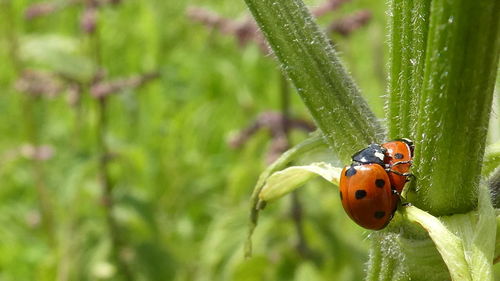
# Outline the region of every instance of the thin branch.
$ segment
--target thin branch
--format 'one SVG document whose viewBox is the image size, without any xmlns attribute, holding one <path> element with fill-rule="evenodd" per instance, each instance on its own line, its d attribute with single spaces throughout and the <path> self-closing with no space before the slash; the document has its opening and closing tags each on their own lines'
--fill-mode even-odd
<svg viewBox="0 0 500 281">
<path fill-rule="evenodd" d="M 124 259 L 121 254 L 124 242 L 122 240 L 121 234 L 119 230 L 119 226 L 113 213 L 114 211 L 113 185 L 109 169 L 109 160 L 110 150 L 106 141 L 106 136 L 108 132 L 107 105 L 107 95 L 103 95 L 97 99 L 98 105 L 97 138 L 98 160 L 98 176 L 101 187 L 101 203 L 104 208 L 105 217 L 111 243 L 111 255 L 119 270 L 119 272 L 125 280 L 130 281 L 135 280 L 132 272 L 129 267 L 128 263 Z M 91 32 L 90 35 L 94 47 L 93 52 L 95 63 L 102 70 L 101 55 L 101 49 L 100 38 L 98 32 Z M 101 71 L 94 77 L 94 83 L 98 83 L 104 75 Z"/>
<path fill-rule="evenodd" d="M 214 12 L 200 7 L 193 6 L 186 9 L 186 14 L 192 21 L 201 23 L 207 27 L 218 31 L 223 34 L 235 37 L 240 46 L 245 46 L 252 42 L 257 44 L 264 54 L 269 54 L 271 51 L 267 43 L 256 22 L 250 18 L 246 18 L 240 21 L 226 18 Z M 332 32 L 337 32 L 345 36 L 364 25 L 371 19 L 371 13 L 367 11 L 361 11 L 351 16 L 344 18 L 331 24 L 328 30 Z M 352 0 L 330 0 L 311 10 L 311 13 L 316 17 L 321 17 L 332 11 L 336 10 L 343 4 Z"/>
<path fill-rule="evenodd" d="M 112 94 L 122 91 L 126 89 L 132 89 L 137 88 L 145 84 L 150 81 L 159 77 L 159 72 L 151 72 L 148 73 L 137 75 L 127 78 L 120 78 L 115 80 L 109 81 L 98 81 L 92 85 L 90 91 L 93 97 L 98 98 L 103 98 Z"/>
<path fill-rule="evenodd" d="M 267 111 L 260 114 L 249 126 L 238 133 L 235 137 L 230 140 L 230 145 L 234 148 L 238 148 L 245 144 L 251 136 L 255 134 L 258 130 L 263 129 L 267 129 L 273 138 L 280 135 L 280 134 L 284 134 L 284 130 L 297 129 L 306 132 L 311 132 L 316 129 L 315 125 L 309 121 L 297 118 L 288 118 L 286 125 L 282 123 L 287 118 L 281 113 L 271 111 Z"/>
<path fill-rule="evenodd" d="M 286 77 L 282 73 L 281 78 L 281 124 L 278 136 L 273 139 L 275 145 L 272 156 L 268 154 L 268 161 L 273 162 L 287 150 L 290 146 L 290 101 L 290 86 Z M 298 195 L 298 189 L 292 193 L 291 202 L 291 216 L 295 229 L 297 240 L 296 248 L 298 253 L 304 258 L 310 258 L 312 252 L 309 247 L 304 234 L 303 223 L 303 208 Z"/>
<path fill-rule="evenodd" d="M 51 73 L 28 69 L 24 69 L 19 77 L 15 83 L 15 89 L 20 92 L 27 94 L 33 97 L 43 96 L 51 98 L 61 93 L 65 88 L 61 82 L 56 76 Z"/>
<path fill-rule="evenodd" d="M 64 10 L 64 9 L 78 5 L 83 5 L 87 7 L 92 7 L 96 8 L 101 7 L 108 4 L 115 5 L 120 3 L 120 0 L 70 0 L 68 1 L 51 1 L 35 3 L 27 7 L 25 11 L 25 18 L 28 20 L 33 20 L 40 17 L 48 16 L 57 12 Z M 83 13 L 87 12 L 85 9 Z"/>
<path fill-rule="evenodd" d="M 320 17 L 332 11 L 337 10 L 342 4 L 352 1 L 350 0 L 328 0 L 323 3 L 319 6 L 313 9 L 311 12 L 315 17 Z"/>
<path fill-rule="evenodd" d="M 353 14 L 340 19 L 334 22 L 327 28 L 328 32 L 334 32 L 344 36 L 348 36 L 354 31 L 366 25 L 370 21 L 372 17 L 372 13 L 368 10 L 361 10 Z"/>
</svg>

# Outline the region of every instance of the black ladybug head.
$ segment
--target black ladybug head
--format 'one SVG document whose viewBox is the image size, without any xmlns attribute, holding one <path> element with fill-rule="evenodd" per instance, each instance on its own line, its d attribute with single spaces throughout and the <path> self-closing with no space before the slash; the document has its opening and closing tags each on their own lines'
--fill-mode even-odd
<svg viewBox="0 0 500 281">
<path fill-rule="evenodd" d="M 368 146 L 368 147 L 361 150 L 356 153 L 352 156 L 352 160 L 357 163 L 362 164 L 378 164 L 383 166 L 384 162 L 385 154 L 387 150 L 380 145 L 378 144 L 372 144 Z"/>
</svg>

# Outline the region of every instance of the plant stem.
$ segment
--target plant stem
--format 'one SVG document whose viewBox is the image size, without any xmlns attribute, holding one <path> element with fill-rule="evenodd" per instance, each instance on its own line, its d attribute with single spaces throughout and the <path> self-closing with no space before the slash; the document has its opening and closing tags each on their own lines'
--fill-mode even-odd
<svg viewBox="0 0 500 281">
<path fill-rule="evenodd" d="M 101 201 L 104 207 L 106 222 L 111 242 L 111 249 L 113 260 L 116 262 L 121 274 L 125 277 L 125 280 L 134 280 L 127 264 L 122 258 L 120 253 L 123 246 L 119 232 L 119 227 L 113 214 L 114 205 L 113 190 L 113 184 L 109 172 L 109 149 L 106 143 L 105 138 L 107 130 L 107 98 L 105 97 L 98 100 L 98 113 L 97 144 L 99 151 L 98 175 L 101 185 L 102 190 Z"/>
<path fill-rule="evenodd" d="M 477 201 L 477 188 L 479 180 L 492 101 L 494 83 L 496 75 L 500 45 L 499 27 L 500 19 L 500 2 L 487 0 L 472 1 L 464 0 L 434 0 L 431 6 L 430 24 L 425 63 L 425 70 L 419 107 L 419 115 L 417 121 L 416 147 L 414 169 L 417 181 L 413 183 L 408 198 L 417 206 L 435 215 L 444 215 L 467 212 L 475 208 Z"/>
<path fill-rule="evenodd" d="M 281 107 L 281 113 L 283 117 L 283 124 L 282 124 L 288 143 L 290 143 L 289 135 L 289 131 L 290 109 L 290 88 L 289 83 L 286 77 L 282 74 L 281 73 L 280 78 L 281 83 L 280 87 Z"/>
<path fill-rule="evenodd" d="M 304 234 L 303 223 L 303 207 L 300 201 L 298 190 L 291 193 L 291 217 L 294 224 L 297 240 L 296 248 L 298 252 L 301 256 L 305 258 L 310 257 L 311 253 L 306 239 Z M 289 126 L 290 114 L 290 90 L 289 83 L 284 75 L 281 75 L 281 111 L 283 118 L 283 131 L 287 140 L 288 146 L 283 153 L 290 145 Z"/>
<path fill-rule="evenodd" d="M 265 0 L 245 0 L 246 3 L 267 39 L 281 65 L 284 72 L 293 82 L 299 93 L 328 142 L 339 156 L 341 160 L 347 163 L 350 159 L 352 152 L 363 147 L 367 144 L 381 141 L 384 137 L 384 131 L 360 94 L 357 87 L 340 62 L 328 39 L 320 30 L 302 1 L 298 0 L 281 1 Z"/>
<path fill-rule="evenodd" d="M 365 280 L 370 281 L 374 281 L 378 280 L 378 276 L 380 275 L 381 270 L 382 258 L 383 260 L 381 246 L 379 234 L 372 234 L 371 241 L 370 254 L 370 258 L 367 269 L 367 274 Z"/>
<path fill-rule="evenodd" d="M 111 252 L 112 258 L 119 270 L 119 272 L 125 280 L 130 281 L 135 280 L 127 262 L 123 258 L 121 254 L 123 246 L 119 230 L 119 226 L 113 213 L 114 209 L 113 185 L 109 171 L 110 152 L 106 140 L 106 135 L 108 131 L 107 106 L 108 96 L 104 96 L 100 98 L 97 98 L 98 106 L 97 138 L 98 158 L 98 176 L 101 186 L 101 202 L 104 206 L 104 210 L 109 236 L 111 243 Z M 97 68 L 102 70 L 100 37 L 98 33 L 99 29 L 97 28 L 91 35 L 91 40 L 93 44 L 93 54 Z"/>
<path fill-rule="evenodd" d="M 389 138 L 394 139 L 404 137 L 414 138 L 415 119 L 418 113 L 418 103 L 421 90 L 422 81 L 425 59 L 425 55 L 429 21 L 430 5 L 431 0 L 392 0 L 390 9 L 391 17 L 390 55 L 391 59 L 390 68 L 390 72 L 389 95 L 387 107 L 387 115 L 389 122 Z"/>
</svg>

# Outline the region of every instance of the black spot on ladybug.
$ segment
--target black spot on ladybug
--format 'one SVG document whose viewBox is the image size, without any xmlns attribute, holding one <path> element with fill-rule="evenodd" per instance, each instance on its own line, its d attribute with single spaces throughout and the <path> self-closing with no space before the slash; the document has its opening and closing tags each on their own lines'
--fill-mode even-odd
<svg viewBox="0 0 500 281">
<path fill-rule="evenodd" d="M 375 181 L 375 185 L 380 188 L 383 188 L 385 185 L 385 181 L 382 179 L 376 179 Z"/>
<path fill-rule="evenodd" d="M 404 157 L 404 155 L 400 153 L 397 153 L 393 156 L 397 159 L 403 159 Z"/>
<path fill-rule="evenodd" d="M 357 172 L 355 168 L 351 166 L 350 168 L 346 170 L 345 175 L 345 176 L 350 177 L 356 174 Z"/>
<path fill-rule="evenodd" d="M 365 190 L 357 190 L 355 193 L 355 198 L 357 199 L 361 199 L 365 197 L 367 193 L 366 192 Z"/>
<path fill-rule="evenodd" d="M 340 193 L 340 199 L 343 200 L 343 196 L 341 190 Z"/>
<path fill-rule="evenodd" d="M 384 217 L 385 216 L 385 212 L 383 211 L 377 211 L 374 213 L 374 217 L 378 219 L 380 219 Z"/>
</svg>

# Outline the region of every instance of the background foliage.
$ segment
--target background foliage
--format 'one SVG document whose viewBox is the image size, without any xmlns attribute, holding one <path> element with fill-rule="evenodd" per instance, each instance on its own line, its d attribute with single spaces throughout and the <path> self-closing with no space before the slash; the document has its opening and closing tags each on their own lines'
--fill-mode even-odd
<svg viewBox="0 0 500 281">
<path fill-rule="evenodd" d="M 299 192 L 303 218 L 302 229 L 309 252 L 297 250 L 298 232 L 291 214 L 291 201 L 283 200 L 270 206 L 263 213 L 254 238 L 254 257 L 247 260 L 243 259 L 243 243 L 245 239 L 249 195 L 258 176 L 264 167 L 270 137 L 264 132 L 259 133 L 237 151 L 226 144 L 232 133 L 245 127 L 261 112 L 280 109 L 281 74 L 271 56 L 262 55 L 258 45 L 239 46 L 235 38 L 223 35 L 189 19 L 185 10 L 192 5 L 202 6 L 229 18 L 243 19 L 248 13 L 243 2 L 226 0 L 196 1 L 129 0 L 99 8 L 98 28 L 101 64 L 110 79 L 159 70 L 160 77 L 138 89 L 127 89 L 108 98 L 108 128 L 105 138 L 113 155 L 108 168 L 114 187 L 114 214 L 123 244 L 118 254 L 131 270 L 134 280 L 361 280 L 367 255 L 369 233 L 353 224 L 343 212 L 335 189 L 318 179 Z M 99 182 L 98 103 L 84 88 L 80 107 L 68 104 L 68 89 L 53 97 L 31 98 L 14 87 L 24 68 L 62 73 L 87 81 L 95 72 L 95 38 L 81 31 L 79 19 L 83 6 L 76 5 L 41 18 L 26 20 L 23 14 L 33 1 L 17 0 L 1 0 L 0 72 L 0 210 L 0 280 L 123 280 L 110 254 L 111 246 Z M 369 9 L 373 16 L 369 24 L 346 37 L 332 35 L 332 39 L 371 107 L 380 119 L 383 115 L 383 95 L 385 91 L 385 1 L 352 0 L 319 20 L 322 25 L 360 9 Z M 53 220 L 52 232 L 43 227 L 39 193 L 40 186 L 45 190 Z M 29 146 L 34 144 L 50 146 L 55 152 L 46 161 L 34 160 Z M 297 94 L 291 96 L 291 112 L 294 117 L 310 119 Z M 292 133 L 292 141 L 296 142 L 305 137 L 304 133 Z M 306 1 L 314 8 L 321 1 Z"/>
</svg>

